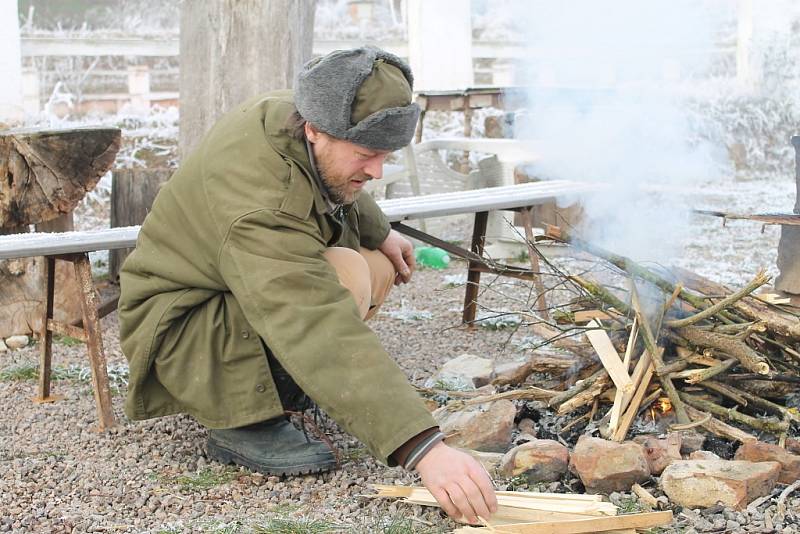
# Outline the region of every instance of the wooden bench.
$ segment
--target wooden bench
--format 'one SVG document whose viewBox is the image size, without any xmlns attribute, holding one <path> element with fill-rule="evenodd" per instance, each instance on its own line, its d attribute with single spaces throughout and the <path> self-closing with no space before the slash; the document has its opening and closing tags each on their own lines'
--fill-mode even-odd
<svg viewBox="0 0 800 534">
<path fill-rule="evenodd" d="M 61 233 L 31 233 L 0 236 L 0 260 L 44 256 L 43 285 L 46 297 L 42 307 L 43 322 L 40 332 L 40 365 L 38 402 L 51 402 L 58 399 L 50 393 L 50 382 L 53 332 L 79 339 L 87 344 L 100 429 L 105 429 L 115 424 L 98 315 L 96 293 L 92 281 L 88 252 L 135 247 L 140 226 Z M 490 261 L 482 255 L 489 211 L 498 210 L 516 210 L 528 215 L 530 207 L 564 196 L 589 193 L 600 188 L 591 184 L 565 181 L 551 181 L 385 200 L 378 203 L 395 229 L 411 237 L 441 248 L 468 261 L 468 275 L 463 316 L 464 323 L 471 324 L 474 320 L 481 272 L 492 272 L 508 276 L 537 280 L 538 266 L 534 252 L 530 251 L 532 269 L 503 265 Z M 77 327 L 53 321 L 54 269 L 56 260 L 72 262 L 81 291 L 82 327 Z M 407 225 L 403 221 L 474 212 L 471 248 L 467 250 Z M 530 218 L 526 216 L 526 234 L 531 238 Z"/>
</svg>

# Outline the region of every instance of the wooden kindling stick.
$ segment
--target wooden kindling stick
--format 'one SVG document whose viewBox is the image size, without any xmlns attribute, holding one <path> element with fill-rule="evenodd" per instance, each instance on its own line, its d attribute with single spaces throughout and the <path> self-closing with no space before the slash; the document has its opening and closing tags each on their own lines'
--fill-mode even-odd
<svg viewBox="0 0 800 534">
<path fill-rule="evenodd" d="M 614 401 L 610 414 L 609 432 L 612 436 L 616 431 L 620 417 L 633 395 L 635 389 L 626 393 L 617 388 Z M 638 318 L 634 317 L 628 342 L 623 360 L 623 365 L 627 373 L 630 368 L 631 356 L 638 337 Z M 639 385 L 636 378 L 632 376 L 631 380 L 635 388 Z"/>
</svg>

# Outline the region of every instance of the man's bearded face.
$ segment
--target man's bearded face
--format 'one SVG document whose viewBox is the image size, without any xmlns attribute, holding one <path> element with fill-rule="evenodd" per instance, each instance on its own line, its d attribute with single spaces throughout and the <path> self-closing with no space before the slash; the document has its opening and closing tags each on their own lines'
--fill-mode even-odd
<svg viewBox="0 0 800 534">
<path fill-rule="evenodd" d="M 312 143 L 318 170 L 323 181 L 327 187 L 332 201 L 338 204 L 350 204 L 354 202 L 367 182 L 372 179 L 381 179 L 383 163 L 388 151 L 378 151 L 369 149 L 356 144 L 334 138 L 326 134 L 316 131 L 313 139 L 309 137 Z"/>
</svg>

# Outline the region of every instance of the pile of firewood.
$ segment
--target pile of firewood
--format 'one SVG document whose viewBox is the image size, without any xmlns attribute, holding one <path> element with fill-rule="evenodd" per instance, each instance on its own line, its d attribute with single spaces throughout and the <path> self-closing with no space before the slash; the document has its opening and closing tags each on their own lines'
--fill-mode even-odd
<svg viewBox="0 0 800 534">
<path fill-rule="evenodd" d="M 672 431 L 697 427 L 729 440 L 744 441 L 763 433 L 774 434 L 782 443 L 793 424 L 800 422 L 800 413 L 780 402 L 800 385 L 800 318 L 784 300 L 755 292 L 770 281 L 763 272 L 736 292 L 681 268 L 662 273 L 551 228 L 544 237 L 564 242 L 607 263 L 625 282 L 606 286 L 586 276 L 566 273 L 548 264 L 560 287 L 568 287 L 574 298 L 566 305 L 546 307 L 544 298 L 538 298 L 531 314 L 537 333 L 550 334 L 548 342 L 574 348 L 574 334 L 583 331 L 601 362 L 586 367 L 577 382 L 559 392 L 515 390 L 499 394 L 508 398 L 538 398 L 562 415 L 583 409 L 587 412 L 575 418 L 574 423 L 598 419 L 601 434 L 608 439 L 624 441 L 636 417 L 654 403 L 675 415 Z"/>
</svg>

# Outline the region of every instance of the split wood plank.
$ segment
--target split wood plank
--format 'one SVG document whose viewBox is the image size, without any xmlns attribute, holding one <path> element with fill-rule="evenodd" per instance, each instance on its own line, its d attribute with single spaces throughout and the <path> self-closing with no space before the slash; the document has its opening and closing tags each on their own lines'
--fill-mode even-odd
<svg viewBox="0 0 800 534">
<path fill-rule="evenodd" d="M 497 534 L 581 534 L 636 529 L 647 529 L 669 524 L 674 519 L 671 511 L 623 515 L 611 517 L 600 517 L 574 520 L 531 523 L 509 524 L 493 528 Z M 492 532 L 491 528 L 464 527 L 453 531 L 457 534 L 480 533 Z"/>
<path fill-rule="evenodd" d="M 630 399 L 630 391 L 628 394 L 617 388 L 615 395 L 614 401 L 610 412 L 609 429 L 610 434 L 614 434 L 618 426 L 620 417 Z M 626 351 L 623 359 L 623 363 L 626 373 L 629 372 L 632 353 L 633 349 L 636 344 L 638 337 L 638 318 L 634 317 L 628 342 L 626 347 Z M 634 387 L 637 385 L 636 380 L 632 379 Z M 624 398 L 628 396 L 627 400 Z"/>
<path fill-rule="evenodd" d="M 786 305 L 791 303 L 791 299 L 780 295 L 775 293 L 764 293 L 758 294 L 753 296 L 772 305 Z"/>
<path fill-rule="evenodd" d="M 603 495 L 591 494 L 569 494 L 546 492 L 533 492 L 497 491 L 496 495 L 500 497 L 515 497 L 529 499 L 555 500 L 560 502 L 569 501 L 596 502 L 603 502 Z M 408 497 L 426 493 L 430 494 L 427 489 L 416 486 L 388 485 L 380 485 L 377 484 L 369 486 L 379 492 L 379 497 Z"/>
<path fill-rule="evenodd" d="M 593 319 L 602 320 L 610 320 L 619 317 L 619 314 L 612 314 L 605 310 L 594 309 L 590 310 L 580 310 L 573 313 L 573 323 L 578 324 L 587 323 Z"/>
<path fill-rule="evenodd" d="M 622 360 L 613 345 L 608 335 L 598 320 L 594 319 L 587 324 L 588 329 L 584 332 L 598 355 L 604 367 L 617 388 L 624 393 L 634 389 L 634 386 Z"/>
</svg>

